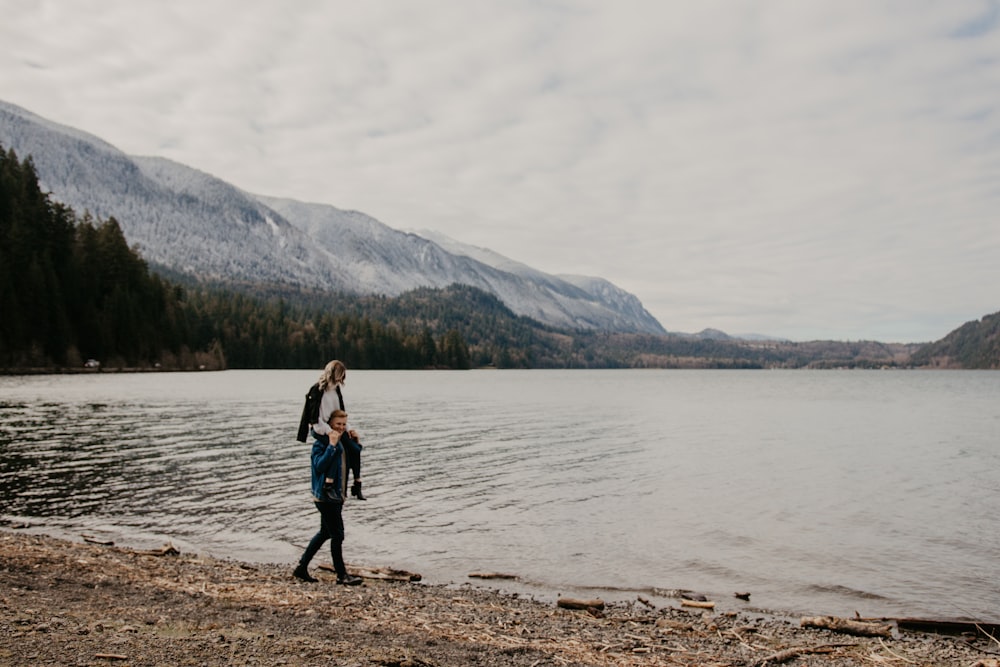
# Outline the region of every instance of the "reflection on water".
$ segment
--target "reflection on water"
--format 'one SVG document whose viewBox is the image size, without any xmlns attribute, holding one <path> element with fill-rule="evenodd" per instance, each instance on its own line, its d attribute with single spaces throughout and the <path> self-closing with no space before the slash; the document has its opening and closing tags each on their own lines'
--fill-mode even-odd
<svg viewBox="0 0 1000 667">
<path fill-rule="evenodd" d="M 1000 374 L 674 371 L 351 372 L 345 393 L 353 427 L 362 431 L 367 501 L 347 503 L 347 560 L 419 570 L 429 581 L 462 581 L 471 570 L 516 572 L 532 591 L 566 591 L 589 585 L 623 595 L 689 588 L 727 599 L 736 590 L 752 590 L 755 606 L 813 613 L 994 617 L 1000 594 L 997 576 L 1000 440 Z M 318 373 L 295 371 L 228 371 L 223 373 L 22 377 L 0 378 L 0 514 L 56 534 L 97 533 L 123 544 L 149 548 L 170 540 L 183 549 L 243 559 L 292 563 L 317 526 L 318 517 L 309 499 L 308 446 L 293 440 L 303 394 Z"/>
</svg>

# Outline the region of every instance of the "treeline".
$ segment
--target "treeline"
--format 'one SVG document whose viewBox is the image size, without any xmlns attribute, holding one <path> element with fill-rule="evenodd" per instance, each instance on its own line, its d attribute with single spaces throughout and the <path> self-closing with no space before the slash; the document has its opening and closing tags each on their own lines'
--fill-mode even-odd
<svg viewBox="0 0 1000 667">
<path fill-rule="evenodd" d="M 354 368 L 469 368 L 468 346 L 455 329 L 435 337 L 427 327 L 389 326 L 338 305 L 329 295 L 321 308 L 290 308 L 282 298 L 257 299 L 237 291 L 183 287 L 152 272 L 136 250 L 129 247 L 116 219 L 101 221 L 54 202 L 40 189 L 34 164 L 0 148 L 0 368 L 11 370 L 77 368 L 94 358 L 105 368 L 217 369 L 222 368 L 316 368 L 331 358 L 340 358 Z"/>
<path fill-rule="evenodd" d="M 358 312 L 356 297 L 328 294 L 313 305 L 297 299 L 271 295 L 260 289 L 238 289 L 216 285 L 189 290 L 186 303 L 193 320 L 199 323 L 196 339 L 202 344 L 213 344 L 224 350 L 228 368 L 315 368 L 334 358 L 342 359 L 349 367 L 359 369 L 469 369 L 470 361 L 468 346 L 454 328 L 435 335 L 427 328 L 399 322 L 385 323 Z"/>
<path fill-rule="evenodd" d="M 189 277 L 172 274 L 188 290 L 187 303 L 225 349 L 229 368 L 313 368 L 316 358 L 341 358 L 356 368 L 465 368 L 474 367 L 521 368 L 566 367 L 565 353 L 556 342 L 572 337 L 550 331 L 533 320 L 514 315 L 498 298 L 477 288 L 456 284 L 443 288 L 418 288 L 396 297 L 339 294 L 272 284 L 199 283 Z"/>
</svg>

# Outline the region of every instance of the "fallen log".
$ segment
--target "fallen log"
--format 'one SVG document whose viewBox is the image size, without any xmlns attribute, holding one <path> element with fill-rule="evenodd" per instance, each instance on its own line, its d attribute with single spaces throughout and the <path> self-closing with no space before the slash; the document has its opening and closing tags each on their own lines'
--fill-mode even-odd
<svg viewBox="0 0 1000 667">
<path fill-rule="evenodd" d="M 714 609 L 715 603 L 711 601 L 706 601 L 683 598 L 681 601 L 682 606 L 699 608 L 708 609 Z"/>
<path fill-rule="evenodd" d="M 889 624 L 877 624 L 829 616 L 821 617 L 803 617 L 800 622 L 801 627 L 811 627 L 860 636 L 870 636 L 891 637 L 893 627 Z"/>
<path fill-rule="evenodd" d="M 385 567 L 348 566 L 347 570 L 349 574 L 365 579 L 404 582 L 416 582 L 421 581 L 423 575 L 403 570 Z M 332 565 L 327 563 L 322 563 L 317 567 L 320 569 L 333 572 L 335 571 Z"/>
<path fill-rule="evenodd" d="M 655 609 L 656 608 L 654 604 L 650 602 L 647 598 L 639 594 L 637 597 L 638 602 L 642 603 L 642 604 L 651 609 Z"/>
<path fill-rule="evenodd" d="M 693 632 L 694 628 L 693 624 L 672 620 L 665 618 L 661 618 L 655 621 L 655 627 L 659 629 L 664 629 L 671 631 Z"/>
<path fill-rule="evenodd" d="M 106 540 L 97 538 L 91 535 L 81 534 L 81 536 L 85 542 L 93 544 L 101 545 L 106 546 L 114 546 L 114 541 L 110 540 Z"/>
<path fill-rule="evenodd" d="M 913 631 L 952 635 L 971 634 L 984 634 L 988 636 L 996 636 L 1000 631 L 1000 623 L 991 622 L 959 621 L 913 618 L 883 618 L 870 620 L 894 621 L 899 629 Z"/>
<path fill-rule="evenodd" d="M 504 573 L 490 572 L 473 572 L 466 575 L 470 578 L 489 579 L 495 579 L 514 580 L 518 579 L 518 575 Z"/>
<path fill-rule="evenodd" d="M 557 601 L 557 607 L 568 609 L 587 610 L 592 609 L 603 610 L 605 606 L 604 600 L 598 599 L 581 599 L 560 597 Z"/>
<path fill-rule="evenodd" d="M 763 667 L 783 663 L 804 655 L 808 655 L 825 653 L 829 653 L 839 647 L 848 646 L 853 646 L 846 644 L 829 644 L 812 647 L 794 647 L 782 650 L 767 656 L 753 663 L 751 667 Z"/>
<path fill-rule="evenodd" d="M 347 569 L 350 573 L 363 578 L 371 579 L 406 582 L 418 582 L 422 580 L 421 574 L 393 568 L 383 567 L 354 567 Z"/>
<path fill-rule="evenodd" d="M 136 551 L 136 553 L 153 556 L 173 556 L 180 555 L 180 551 L 171 544 L 166 544 L 159 549 L 140 551 Z"/>
</svg>

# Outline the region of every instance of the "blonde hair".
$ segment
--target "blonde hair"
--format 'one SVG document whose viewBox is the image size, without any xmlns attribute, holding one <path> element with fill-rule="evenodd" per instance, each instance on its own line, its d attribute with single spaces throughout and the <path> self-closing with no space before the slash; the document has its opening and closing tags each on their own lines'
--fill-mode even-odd
<svg viewBox="0 0 1000 667">
<path fill-rule="evenodd" d="M 342 385 L 346 383 L 346 366 L 340 360 L 331 360 L 325 367 L 319 378 L 318 383 L 321 391 L 325 391 L 337 385 Z"/>
<path fill-rule="evenodd" d="M 347 418 L 348 414 L 345 410 L 335 409 L 332 413 L 330 419 L 331 423 L 335 418 Z"/>
</svg>

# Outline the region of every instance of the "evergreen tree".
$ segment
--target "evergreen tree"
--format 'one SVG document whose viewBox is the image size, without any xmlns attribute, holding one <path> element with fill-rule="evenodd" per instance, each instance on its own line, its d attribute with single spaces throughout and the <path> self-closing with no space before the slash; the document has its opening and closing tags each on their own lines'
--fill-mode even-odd
<svg viewBox="0 0 1000 667">
<path fill-rule="evenodd" d="M 81 221 L 70 208 L 53 202 L 40 190 L 35 170 L 30 158 L 20 163 L 13 151 L 4 152 L 0 146 L 0 306 L 3 310 L 0 327 L 0 365 L 9 368 L 62 366 L 69 362 L 79 364 L 82 356 L 117 360 L 126 365 L 153 365 L 164 353 L 176 354 L 190 338 L 182 303 L 183 293 L 149 273 L 146 263 L 128 245 L 116 219 L 99 222 L 86 213 Z"/>
</svg>

